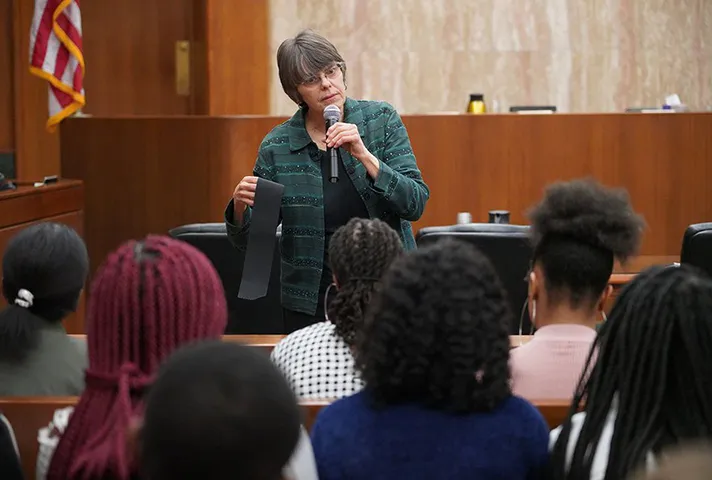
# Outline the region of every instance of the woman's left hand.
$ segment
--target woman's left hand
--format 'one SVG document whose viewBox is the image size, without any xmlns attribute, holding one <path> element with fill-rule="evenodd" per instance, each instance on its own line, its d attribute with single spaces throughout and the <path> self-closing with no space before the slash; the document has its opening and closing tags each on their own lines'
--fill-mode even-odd
<svg viewBox="0 0 712 480">
<path fill-rule="evenodd" d="M 329 128 L 326 135 L 326 146 L 329 148 L 337 148 L 342 147 L 355 158 L 362 161 L 369 153 L 364 144 L 356 125 L 347 123 L 338 122 Z"/>
</svg>

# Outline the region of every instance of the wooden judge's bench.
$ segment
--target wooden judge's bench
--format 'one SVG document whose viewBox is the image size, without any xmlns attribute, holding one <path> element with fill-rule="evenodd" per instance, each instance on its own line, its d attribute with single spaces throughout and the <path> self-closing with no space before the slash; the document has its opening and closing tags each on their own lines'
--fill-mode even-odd
<svg viewBox="0 0 712 480">
<path fill-rule="evenodd" d="M 688 224 L 712 220 L 712 113 L 626 114 L 481 115 L 403 115 L 422 174 L 432 193 L 424 214 L 414 227 L 455 224 L 457 212 L 470 211 L 475 222 L 486 222 L 489 209 L 509 209 L 512 223 L 527 223 L 526 210 L 541 198 L 545 186 L 552 182 L 591 175 L 607 185 L 626 187 L 636 210 L 644 215 L 647 225 L 640 257 L 633 260 L 627 268 L 617 268 L 618 273 L 635 272 L 651 264 L 678 260 L 682 236 Z M 264 116 L 186 116 L 148 117 L 81 117 L 64 120 L 61 130 L 62 176 L 84 180 L 86 191 L 86 236 L 93 268 L 123 241 L 153 233 L 166 233 L 170 228 L 193 222 L 220 222 L 226 204 L 240 178 L 251 173 L 260 141 L 268 131 L 287 118 Z"/>
<path fill-rule="evenodd" d="M 84 190 L 82 181 L 72 180 L 60 180 L 55 184 L 36 187 L 30 184 L 19 184 L 15 190 L 8 190 L 0 192 L 0 256 L 4 256 L 8 243 L 13 236 L 21 230 L 33 224 L 43 221 L 50 221 L 65 224 L 73 228 L 82 236 L 84 229 Z M 69 333 L 84 333 L 84 295 L 81 296 L 77 312 L 69 316 L 64 323 L 65 327 Z M 4 306 L 6 302 L 4 297 L 0 296 L 0 306 Z"/>
</svg>

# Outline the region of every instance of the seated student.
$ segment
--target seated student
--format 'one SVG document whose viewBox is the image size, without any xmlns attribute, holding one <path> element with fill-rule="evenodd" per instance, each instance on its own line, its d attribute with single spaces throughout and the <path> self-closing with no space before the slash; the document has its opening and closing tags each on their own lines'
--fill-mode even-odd
<svg viewBox="0 0 712 480">
<path fill-rule="evenodd" d="M 391 263 L 404 250 L 398 235 L 387 223 L 377 219 L 354 218 L 335 231 L 329 246 L 329 262 L 334 275 L 332 287 L 327 292 L 326 320 L 293 332 L 276 345 L 271 355 L 272 360 L 284 373 L 299 398 L 320 399 L 337 399 L 362 389 L 362 383 L 354 370 L 352 352 L 355 336 L 362 326 L 365 310 L 380 279 Z"/>
<path fill-rule="evenodd" d="M 688 444 L 674 447 L 666 451 L 662 452 L 662 457 L 655 471 L 649 471 L 645 468 L 641 468 L 630 480 L 708 480 L 712 479 L 712 448 L 707 441 L 700 444 Z"/>
<path fill-rule="evenodd" d="M 222 284 L 211 263 L 201 252 L 186 243 L 161 236 L 150 236 L 141 241 L 128 241 L 111 254 L 93 277 L 87 317 L 87 339 L 89 350 L 89 366 L 86 373 L 86 387 L 74 409 L 63 409 L 55 413 L 53 424 L 39 432 L 40 447 L 37 470 L 37 477 L 60 480 L 87 478 L 120 479 L 136 478 L 136 466 L 126 451 L 125 438 L 130 421 L 143 409 L 143 396 L 161 362 L 179 346 L 204 339 L 218 339 L 223 334 L 227 319 L 227 308 Z"/>
<path fill-rule="evenodd" d="M 712 391 L 709 380 L 712 376 L 712 280 L 684 265 L 680 267 L 655 267 L 642 272 L 623 289 L 607 320 L 600 329 L 594 345 L 598 352 L 597 361 L 593 362 L 590 356 L 585 367 L 591 374 L 578 384 L 572 405 L 580 405 L 585 398 L 584 412 L 571 412 L 563 425 L 551 432 L 552 463 L 554 479 L 598 480 L 624 479 L 638 468 L 654 469 L 661 453 L 673 445 L 712 439 Z"/>
<path fill-rule="evenodd" d="M 395 260 L 384 279 L 356 343 L 356 364 L 365 382 L 364 390 L 339 400 L 320 411 L 312 431 L 312 442 L 320 479 L 457 479 L 496 478 L 513 480 L 539 478 L 544 474 L 547 463 L 548 428 L 540 413 L 528 402 L 511 394 L 508 363 L 510 346 L 508 333 L 511 317 L 502 287 L 490 262 L 471 246 L 451 239 L 407 253 Z"/>
<path fill-rule="evenodd" d="M 150 480 L 234 480 L 316 479 L 316 471 L 307 435 L 300 430 L 300 410 L 293 393 L 278 369 L 258 349 L 231 343 L 205 342 L 199 345 L 184 348 L 173 355 L 161 369 L 147 398 L 143 423 L 139 435 L 139 462 L 142 475 Z M 306 448 L 296 449 L 300 435 Z M 291 468 L 284 472 L 287 463 L 294 454 Z"/>
<path fill-rule="evenodd" d="M 77 396 L 84 389 L 84 373 L 87 365 L 86 344 L 68 336 L 61 322 L 77 308 L 80 295 L 86 280 L 88 269 L 88 255 L 84 242 L 72 228 L 62 224 L 46 222 L 33 225 L 22 230 L 10 240 L 3 259 L 2 291 L 8 305 L 0 311 L 0 396 Z"/>
<path fill-rule="evenodd" d="M 13 429 L 7 420 L 4 415 L 0 414 L 0 479 L 5 480 L 22 480 L 24 477 L 20 463 L 18 448 Z"/>
<path fill-rule="evenodd" d="M 639 247 L 643 225 L 642 219 L 635 214 L 625 191 L 609 189 L 589 179 L 552 184 L 546 191 L 544 199 L 530 212 L 534 251 L 529 281 L 528 303 L 530 318 L 537 329 L 531 341 L 511 351 L 511 364 L 514 394 L 530 399 L 571 399 L 596 333 L 595 328 L 605 318 L 604 308 L 611 292 L 609 281 L 616 260 L 624 261 L 635 253 Z"/>
</svg>

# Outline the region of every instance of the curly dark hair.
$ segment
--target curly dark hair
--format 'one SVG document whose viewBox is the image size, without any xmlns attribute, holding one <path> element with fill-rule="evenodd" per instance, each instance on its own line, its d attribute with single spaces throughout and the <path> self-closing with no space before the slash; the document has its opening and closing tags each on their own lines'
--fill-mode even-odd
<svg viewBox="0 0 712 480">
<path fill-rule="evenodd" d="M 616 259 L 623 263 L 637 252 L 645 224 L 641 216 L 634 212 L 627 193 L 624 189 L 614 189 L 603 186 L 592 179 L 582 179 L 573 181 L 554 183 L 547 188 L 544 199 L 528 213 L 532 224 L 531 233 L 534 249 L 533 262 L 542 265 L 547 290 L 558 302 L 567 301 L 575 309 L 585 302 L 592 306 L 607 286 Z"/>
<path fill-rule="evenodd" d="M 350 346 L 354 345 L 356 333 L 362 325 L 365 311 L 371 300 L 371 296 L 379 281 L 394 259 L 402 253 L 403 247 L 398 234 L 386 223 L 378 219 L 353 218 L 345 225 L 336 230 L 329 244 L 329 260 L 331 268 L 339 285 L 336 294 L 327 306 L 328 319 L 334 323 L 336 333 Z"/>
<path fill-rule="evenodd" d="M 509 344 L 508 329 L 512 315 L 502 287 L 493 267 L 487 258 L 472 246 L 457 240 L 446 239 L 408 253 L 395 261 L 384 277 L 382 289 L 377 293 L 357 342 L 355 357 L 369 396 L 377 406 L 414 402 L 433 409 L 459 413 L 491 410 L 510 395 Z"/>
<path fill-rule="evenodd" d="M 712 391 L 709 387 L 709 380 L 712 376 L 712 280 L 693 267 L 682 265 L 678 267 L 652 267 L 641 273 L 624 287 L 609 316 L 609 320 L 602 325 L 590 352 L 584 371 L 592 373 L 581 378 L 575 392 L 569 413 L 552 450 L 553 479 L 591 479 L 592 454 L 601 442 L 610 441 L 610 451 L 604 478 L 608 480 L 625 478 L 637 468 L 644 467 L 649 452 L 657 456 L 671 446 L 702 439 L 712 438 Z M 585 416 L 573 446 L 568 444 L 575 434 L 571 419 L 585 400 Z M 610 440 L 604 440 L 604 427 L 612 410 L 618 413 Z"/>
</svg>

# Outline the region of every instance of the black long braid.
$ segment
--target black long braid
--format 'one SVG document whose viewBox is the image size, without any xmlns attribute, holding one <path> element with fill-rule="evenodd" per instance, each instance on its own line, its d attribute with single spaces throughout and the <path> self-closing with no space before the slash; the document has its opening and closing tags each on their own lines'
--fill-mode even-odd
<svg viewBox="0 0 712 480">
<path fill-rule="evenodd" d="M 692 268 L 683 265 L 679 267 L 653 267 L 638 275 L 621 293 L 607 322 L 603 324 L 589 354 L 584 372 L 575 393 L 571 408 L 552 452 L 554 479 L 589 479 L 593 461 L 609 412 L 615 411 L 616 415 L 605 480 L 624 478 L 645 463 L 648 453 L 658 454 L 665 448 L 681 441 L 712 437 L 712 280 Z M 584 401 L 586 414 L 568 468 L 566 456 L 572 427 L 571 418 Z"/>
<path fill-rule="evenodd" d="M 350 346 L 354 344 L 356 333 L 362 322 L 366 308 L 370 302 L 373 291 L 379 281 L 392 262 L 404 250 L 398 234 L 388 224 L 378 219 L 353 218 L 334 233 L 329 245 L 329 261 L 339 286 L 335 294 L 327 306 L 328 317 L 335 326 L 336 333 Z"/>
</svg>

